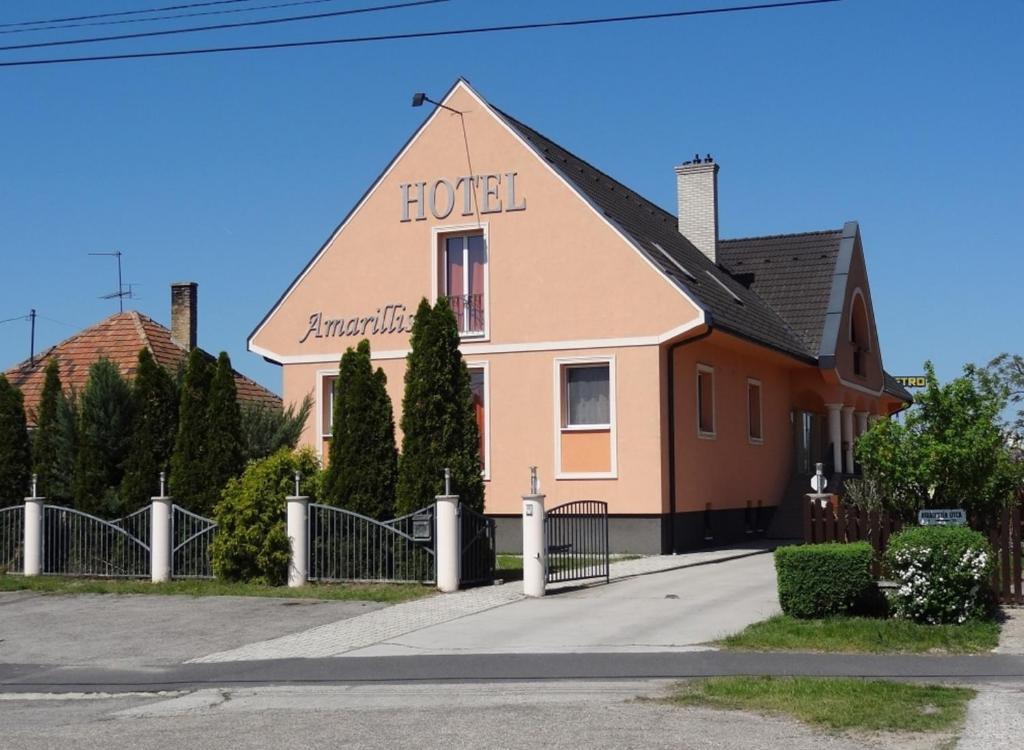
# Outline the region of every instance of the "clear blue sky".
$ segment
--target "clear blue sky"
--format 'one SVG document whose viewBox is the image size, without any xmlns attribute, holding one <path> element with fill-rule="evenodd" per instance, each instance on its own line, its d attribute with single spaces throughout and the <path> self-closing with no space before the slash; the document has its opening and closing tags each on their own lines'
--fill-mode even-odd
<svg viewBox="0 0 1024 750">
<path fill-rule="evenodd" d="M 280 369 L 245 351 L 246 336 L 420 122 L 425 112 L 408 106 L 414 90 L 439 96 L 462 74 L 488 99 L 668 209 L 675 201 L 673 166 L 698 151 L 713 153 L 720 165 L 720 218 L 723 238 L 833 228 L 855 218 L 861 224 L 885 364 L 893 374 L 914 374 L 932 357 L 942 378 L 954 376 L 965 361 L 983 362 L 1002 351 L 1024 352 L 1019 293 L 1023 269 L 1024 2 L 847 1 L 831 5 L 606 26 L 251 53 L 0 69 L 0 320 L 38 309 L 37 351 L 116 311 L 116 302 L 97 299 L 117 286 L 113 259 L 88 257 L 87 252 L 122 250 L 126 280 L 137 283 L 141 298 L 128 304 L 167 324 L 170 281 L 193 280 L 200 284 L 199 339 L 204 349 L 228 351 L 236 367 L 279 392 Z M 0 52 L 0 60 L 347 36 L 719 6 L 719 0 L 556 1 L 488 2 L 456 0 L 436 6 L 250 29 L 94 45 Z M 3 0 L 0 23 L 175 4 L 169 0 Z M 332 0 L 303 7 L 176 21 L 179 26 L 334 10 L 361 4 L 350 0 Z M 153 23 L 0 35 L 0 45 L 150 28 Z M 0 370 L 28 356 L 28 323 L 0 324 Z M 255 6 L 288 0 L 251 0 Z"/>
</svg>

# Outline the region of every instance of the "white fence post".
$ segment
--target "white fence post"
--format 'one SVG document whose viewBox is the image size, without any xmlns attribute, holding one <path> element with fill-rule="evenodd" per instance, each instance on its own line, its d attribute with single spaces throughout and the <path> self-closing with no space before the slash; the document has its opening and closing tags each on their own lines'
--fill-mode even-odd
<svg viewBox="0 0 1024 750">
<path fill-rule="evenodd" d="M 438 590 L 445 593 L 459 591 L 461 559 L 461 525 L 459 521 L 459 496 L 450 494 L 450 470 L 445 468 L 445 494 L 436 496 L 435 503 L 436 542 L 435 549 L 436 583 Z"/>
<path fill-rule="evenodd" d="M 33 473 L 32 478 L 31 496 L 25 498 L 24 521 L 24 535 L 23 576 L 39 576 L 42 572 L 43 516 L 43 507 L 45 498 L 37 497 L 37 477 Z"/>
<path fill-rule="evenodd" d="M 299 495 L 300 474 L 295 472 L 295 495 L 286 497 L 287 505 L 287 533 L 290 544 L 290 559 L 288 573 L 288 587 L 302 587 L 307 583 L 308 575 L 308 509 L 309 497 Z"/>
<path fill-rule="evenodd" d="M 171 568 L 172 528 L 171 530 L 172 498 L 166 496 L 165 485 L 165 472 L 160 472 L 160 494 L 151 498 L 151 533 L 150 537 L 151 571 L 151 581 L 155 583 L 170 582 L 172 572 Z"/>
<path fill-rule="evenodd" d="M 526 596 L 539 597 L 545 596 L 547 564 L 547 555 L 544 526 L 545 512 L 544 506 L 545 496 L 538 493 L 538 486 L 536 476 L 536 467 L 531 467 L 531 494 L 523 496 L 523 514 L 522 518 L 523 540 L 523 591 Z"/>
</svg>

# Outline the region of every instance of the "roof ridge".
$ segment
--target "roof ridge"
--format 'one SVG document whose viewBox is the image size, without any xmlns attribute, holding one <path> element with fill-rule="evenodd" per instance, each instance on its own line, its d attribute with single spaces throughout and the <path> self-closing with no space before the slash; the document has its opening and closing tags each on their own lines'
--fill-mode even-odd
<svg viewBox="0 0 1024 750">
<path fill-rule="evenodd" d="M 813 230 L 804 232 L 772 234 L 768 235 L 757 235 L 724 239 L 719 239 L 719 243 L 770 239 L 832 234 L 842 234 L 843 228 L 837 229 Z"/>
<path fill-rule="evenodd" d="M 146 349 L 153 355 L 153 348 L 149 338 L 149 336 L 141 319 L 142 317 L 138 311 L 134 310 L 130 310 L 129 313 L 135 326 L 136 330 L 142 341 Z"/>
</svg>

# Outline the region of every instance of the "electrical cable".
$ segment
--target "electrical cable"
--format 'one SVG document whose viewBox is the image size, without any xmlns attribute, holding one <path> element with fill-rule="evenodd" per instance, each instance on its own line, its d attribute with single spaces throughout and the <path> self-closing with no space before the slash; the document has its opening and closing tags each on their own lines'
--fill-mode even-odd
<svg viewBox="0 0 1024 750">
<path fill-rule="evenodd" d="M 12 22 L 0 24 L 0 28 L 64 22 L 132 15 L 155 13 L 199 7 L 234 4 L 245 2 L 249 2 L 253 0 L 208 0 L 204 2 L 199 2 L 146 9 L 120 11 L 70 17 L 30 21 Z"/>
<path fill-rule="evenodd" d="M 732 13 L 759 10 L 766 10 L 840 2 L 843 0 L 794 0 L 790 2 L 783 2 L 637 15 L 547 22 L 541 22 L 461 29 L 376 35 L 319 40 L 242 45 L 236 46 L 97 55 L 89 56 L 0 62 L 0 67 L 18 67 L 102 61 L 113 61 L 239 52 L 326 46 L 362 43 L 470 35 L 489 33 L 612 24 L 637 21 Z"/>
</svg>

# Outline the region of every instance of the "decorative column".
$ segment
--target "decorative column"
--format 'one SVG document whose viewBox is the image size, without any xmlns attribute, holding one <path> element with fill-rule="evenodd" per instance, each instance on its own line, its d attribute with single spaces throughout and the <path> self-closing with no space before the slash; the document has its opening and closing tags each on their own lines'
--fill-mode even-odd
<svg viewBox="0 0 1024 750">
<path fill-rule="evenodd" d="M 445 494 L 435 497 L 436 546 L 435 551 L 437 589 L 444 593 L 459 591 L 460 578 L 461 550 L 459 515 L 459 496 L 450 494 L 450 470 L 445 468 Z"/>
<path fill-rule="evenodd" d="M 32 478 L 31 495 L 25 498 L 25 505 L 23 517 L 24 527 L 23 576 L 39 576 L 42 572 L 43 513 L 44 498 L 37 496 L 37 477 L 33 473 Z"/>
<path fill-rule="evenodd" d="M 843 460 L 842 446 L 841 415 L 842 403 L 836 403 L 834 404 L 826 404 L 828 411 L 828 419 L 829 439 L 832 444 L 833 458 L 833 466 L 836 474 L 842 473 Z"/>
<path fill-rule="evenodd" d="M 854 448 L 853 417 L 854 407 L 850 406 L 843 406 L 842 411 L 843 418 L 842 423 L 843 441 L 845 445 L 845 461 L 844 468 L 846 474 L 854 474 Z"/>
<path fill-rule="evenodd" d="M 151 581 L 155 583 L 168 582 L 171 578 L 171 529 L 172 499 L 166 496 L 165 487 L 165 472 L 160 472 L 159 482 L 160 486 L 159 495 L 151 498 L 151 537 L 150 541 L 151 563 Z"/>
<path fill-rule="evenodd" d="M 524 595 L 532 597 L 541 597 L 545 595 L 546 581 L 546 550 L 544 528 L 545 511 L 544 506 L 545 496 L 538 493 L 536 467 L 531 467 L 531 492 L 523 497 L 523 514 L 522 518 L 523 538 L 523 573 Z"/>
<path fill-rule="evenodd" d="M 868 430 L 868 419 L 869 413 L 866 411 L 855 411 L 856 423 L 856 434 L 858 438 Z"/>
<path fill-rule="evenodd" d="M 295 495 L 286 497 L 287 507 L 287 533 L 290 544 L 290 559 L 288 571 L 288 587 L 301 587 L 306 584 L 308 576 L 308 509 L 309 497 L 299 495 L 300 473 L 295 471 Z"/>
</svg>

